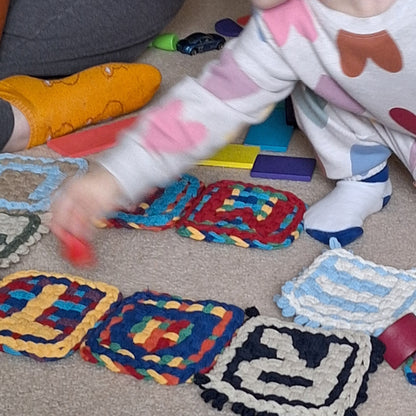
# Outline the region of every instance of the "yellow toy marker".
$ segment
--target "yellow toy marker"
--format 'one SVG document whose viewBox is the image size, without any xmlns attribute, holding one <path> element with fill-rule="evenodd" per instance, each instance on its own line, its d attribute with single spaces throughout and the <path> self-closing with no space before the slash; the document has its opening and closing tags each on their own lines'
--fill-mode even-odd
<svg viewBox="0 0 416 416">
<path fill-rule="evenodd" d="M 218 152 L 209 159 L 202 160 L 198 162 L 198 165 L 207 166 L 212 166 L 233 168 L 250 169 L 252 168 L 254 163 L 257 156 L 260 152 L 260 146 L 251 146 L 240 144 L 228 144 Z"/>
</svg>

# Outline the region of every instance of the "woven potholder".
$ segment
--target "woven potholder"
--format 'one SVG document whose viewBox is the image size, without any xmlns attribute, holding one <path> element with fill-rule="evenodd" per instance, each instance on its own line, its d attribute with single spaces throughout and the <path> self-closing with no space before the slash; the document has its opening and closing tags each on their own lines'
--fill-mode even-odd
<svg viewBox="0 0 416 416">
<path fill-rule="evenodd" d="M 190 381 L 195 373 L 207 371 L 211 367 L 217 356 L 231 339 L 235 331 L 243 322 L 244 312 L 237 307 L 211 300 L 194 301 L 148 291 L 137 293 L 123 300 L 114 313 L 94 329 L 89 332 L 80 349 L 81 356 L 87 361 L 105 366 L 115 372 L 129 374 L 139 379 L 152 379 L 162 384 L 173 385 Z"/>
<path fill-rule="evenodd" d="M 200 195 L 190 211 L 185 214 L 177 224 L 178 232 L 182 236 L 204 241 L 230 244 L 246 248 L 277 249 L 289 246 L 300 234 L 303 229 L 303 215 L 306 209 L 304 202 L 292 193 L 275 189 L 271 187 L 231 181 L 219 181 L 208 186 Z"/>
<path fill-rule="evenodd" d="M 42 235 L 49 232 L 49 228 L 43 221 L 44 215 L 31 214 L 31 213 L 16 214 L 0 213 L 0 268 L 6 268 L 19 261 L 21 256 L 29 253 L 30 247 L 37 243 L 41 239 Z"/>
<path fill-rule="evenodd" d="M 275 318 L 258 316 L 250 319 L 237 331 L 237 335 L 219 358 L 213 369 L 208 374 L 196 376 L 194 381 L 203 389 L 202 396 L 206 402 L 211 402 L 213 407 L 221 410 L 228 401 L 233 412 L 239 415 L 264 416 L 340 416 L 345 415 L 354 416 L 356 407 L 367 399 L 366 393 L 368 376 L 377 369 L 378 364 L 383 361 L 383 346 L 380 341 L 363 333 L 342 331 L 328 332 L 323 330 L 309 329 L 290 323 L 283 322 Z"/>
<path fill-rule="evenodd" d="M 40 212 L 47 211 L 50 207 L 52 193 L 62 185 L 66 179 L 86 172 L 88 166 L 87 162 L 83 159 L 62 158 L 58 159 L 46 158 L 38 158 L 4 153 L 0 155 L 0 210 L 4 211 L 35 212 Z"/>
<path fill-rule="evenodd" d="M 284 284 L 282 288 L 282 295 L 275 295 L 275 300 L 285 317 L 295 317 L 295 323 L 316 327 L 347 329 L 364 331 L 377 336 L 385 329 L 404 315 L 410 312 L 416 313 L 416 272 L 401 270 L 391 267 L 380 265 L 364 259 L 342 248 L 327 250 L 320 256 L 296 278 Z"/>
<path fill-rule="evenodd" d="M 146 200 L 142 202 L 132 211 L 117 211 L 113 213 L 106 219 L 99 222 L 98 226 L 104 228 L 108 227 L 123 228 L 144 229 L 156 231 L 173 227 L 175 223 L 182 215 L 185 210 L 204 186 L 197 178 L 189 174 L 185 174 L 178 180 L 171 183 L 165 188 L 159 188 L 149 196 Z"/>
<path fill-rule="evenodd" d="M 77 349 L 88 331 L 109 313 L 111 309 L 120 299 L 120 293 L 118 289 L 105 283 L 94 282 L 75 276 L 45 273 L 37 271 L 23 271 L 6 276 L 0 283 L 0 350 L 11 354 L 28 356 L 40 361 L 56 360 L 67 356 Z"/>
</svg>

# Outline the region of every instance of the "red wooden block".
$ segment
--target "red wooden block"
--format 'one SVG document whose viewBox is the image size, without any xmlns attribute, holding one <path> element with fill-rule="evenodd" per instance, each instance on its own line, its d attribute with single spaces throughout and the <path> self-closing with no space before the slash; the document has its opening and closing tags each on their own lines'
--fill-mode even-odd
<svg viewBox="0 0 416 416">
<path fill-rule="evenodd" d="M 60 230 L 59 237 L 61 244 L 61 251 L 62 257 L 66 259 L 70 262 L 77 267 L 88 267 L 93 266 L 96 262 L 94 251 L 89 243 L 76 237 L 68 232 L 64 230 Z"/>
</svg>

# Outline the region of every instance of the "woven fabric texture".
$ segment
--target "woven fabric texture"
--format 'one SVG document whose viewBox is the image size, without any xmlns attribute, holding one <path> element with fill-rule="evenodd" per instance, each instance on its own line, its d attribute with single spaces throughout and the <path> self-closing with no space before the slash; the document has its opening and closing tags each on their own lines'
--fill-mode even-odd
<svg viewBox="0 0 416 416">
<path fill-rule="evenodd" d="M 99 222 L 98 226 L 104 228 L 108 228 L 112 227 L 119 228 L 144 229 L 157 231 L 173 227 L 183 214 L 186 209 L 190 205 L 200 192 L 204 185 L 198 179 L 191 175 L 185 174 L 179 179 L 170 184 L 165 188 L 159 188 L 146 199 L 131 211 L 117 211 L 108 216 L 108 218 Z"/>
<path fill-rule="evenodd" d="M 275 300 L 285 317 L 295 317 L 295 322 L 300 324 L 317 327 L 359 330 L 378 336 L 385 329 L 407 313 L 411 312 L 416 313 L 416 272 L 401 270 L 391 267 L 380 265 L 364 259 L 342 248 L 327 250 L 320 256 L 296 278 L 285 283 L 282 288 L 282 293 L 275 296 Z"/>
<path fill-rule="evenodd" d="M 192 238 L 196 240 L 234 245 L 245 248 L 257 248 L 269 250 L 287 247 L 299 236 L 303 229 L 303 215 L 306 209 L 304 202 L 297 198 L 293 193 L 277 190 L 271 187 L 231 181 L 219 181 L 208 186 L 200 195 L 190 211 L 177 223 L 178 233 L 183 236 Z"/>
<path fill-rule="evenodd" d="M 137 293 L 123 300 L 114 313 L 94 329 L 89 332 L 80 349 L 81 356 L 87 361 L 104 366 L 113 371 L 131 375 L 138 379 L 154 380 L 161 384 L 172 385 L 189 382 L 195 373 L 208 371 L 212 366 L 217 356 L 229 342 L 237 328 L 243 323 L 244 312 L 237 307 L 211 300 L 195 301 L 169 295 L 147 291 Z"/>
<path fill-rule="evenodd" d="M 28 213 L 16 214 L 0 213 L 0 268 L 6 268 L 20 261 L 21 256 L 29 253 L 30 247 L 37 243 L 43 235 L 49 233 L 49 228 L 45 222 L 46 216 Z"/>
<path fill-rule="evenodd" d="M 1 192 L 0 203 L 0 211 L 7 212 L 30 212 L 34 213 L 47 211 L 50 207 L 52 193 L 65 183 L 68 178 L 85 173 L 88 166 L 87 162 L 83 159 L 59 158 L 61 159 L 43 158 L 38 158 L 5 153 L 0 155 L 0 188 Z"/>
<path fill-rule="evenodd" d="M 0 350 L 15 355 L 28 356 L 40 361 L 49 361 L 63 358 L 75 351 L 89 330 L 108 314 L 113 306 L 120 300 L 120 293 L 118 289 L 104 283 L 92 282 L 76 276 L 52 274 L 35 271 L 22 271 L 5 277 L 0 283 Z"/>
<path fill-rule="evenodd" d="M 233 412 L 239 415 L 262 416 L 355 416 L 357 406 L 367 400 L 367 382 L 369 374 L 377 370 L 378 364 L 382 362 L 384 349 L 380 341 L 375 338 L 360 332 L 330 331 L 310 329 L 291 323 L 287 323 L 274 318 L 258 316 L 248 320 L 238 331 L 231 344 L 219 358 L 215 366 L 208 374 L 195 376 L 195 382 L 203 389 L 202 398 L 221 411 L 226 404 L 230 405 Z"/>
</svg>

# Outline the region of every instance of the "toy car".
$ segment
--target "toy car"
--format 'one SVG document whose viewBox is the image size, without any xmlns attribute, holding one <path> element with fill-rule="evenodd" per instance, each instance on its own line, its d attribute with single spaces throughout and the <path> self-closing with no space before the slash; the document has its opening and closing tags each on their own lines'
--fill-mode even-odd
<svg viewBox="0 0 416 416">
<path fill-rule="evenodd" d="M 183 39 L 179 40 L 176 47 L 179 52 L 190 55 L 194 55 L 198 53 L 204 52 L 217 49 L 218 50 L 222 49 L 226 41 L 224 37 L 214 33 L 205 33 L 197 32 L 190 35 Z"/>
</svg>

